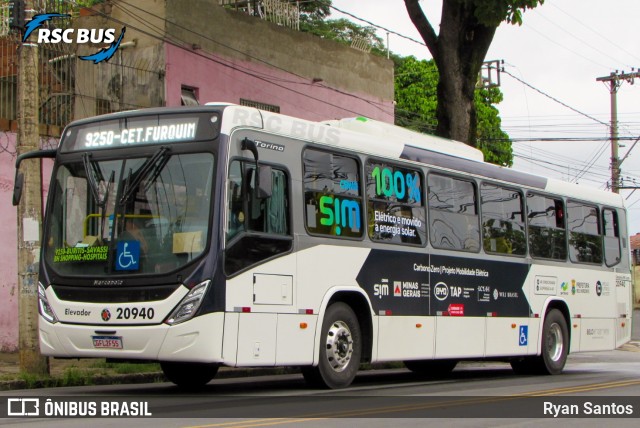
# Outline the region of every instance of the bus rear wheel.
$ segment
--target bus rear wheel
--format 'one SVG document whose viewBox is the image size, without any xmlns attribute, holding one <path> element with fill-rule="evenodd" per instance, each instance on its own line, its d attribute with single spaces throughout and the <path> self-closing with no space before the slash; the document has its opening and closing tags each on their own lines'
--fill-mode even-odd
<svg viewBox="0 0 640 428">
<path fill-rule="evenodd" d="M 161 362 L 160 364 L 164 374 L 168 380 L 182 388 L 189 389 L 201 388 L 214 378 L 217 373 L 219 367 L 217 364 L 207 363 L 168 362 Z"/>
<path fill-rule="evenodd" d="M 346 303 L 338 302 L 328 307 L 323 322 L 318 366 L 312 366 L 302 367 L 302 372 L 307 383 L 316 386 L 334 389 L 344 388 L 350 385 L 355 377 L 359 368 L 362 349 L 362 337 L 357 317 L 351 308 Z"/>
<path fill-rule="evenodd" d="M 528 357 L 512 360 L 511 365 L 514 371 L 519 374 L 532 374 L 555 375 L 560 374 L 563 370 L 567 360 L 569 344 L 569 336 L 567 323 L 561 311 L 557 309 L 553 309 L 548 312 L 543 325 L 543 329 L 541 345 L 541 355 L 534 357 Z"/>
</svg>

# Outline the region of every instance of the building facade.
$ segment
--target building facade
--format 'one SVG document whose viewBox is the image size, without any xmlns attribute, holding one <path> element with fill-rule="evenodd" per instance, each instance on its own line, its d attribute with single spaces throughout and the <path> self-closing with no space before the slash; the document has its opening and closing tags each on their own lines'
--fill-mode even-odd
<svg viewBox="0 0 640 428">
<path fill-rule="evenodd" d="M 83 10 L 67 23 L 51 24 L 96 29 L 115 29 L 116 36 L 125 31 L 120 48 L 108 62 L 101 63 L 79 60 L 78 56 L 94 52 L 103 46 L 50 44 L 39 46 L 41 147 L 52 147 L 68 121 L 116 111 L 165 105 L 169 106 L 214 101 L 249 105 L 310 120 L 321 120 L 360 116 L 393 123 L 393 65 L 392 61 L 274 23 L 221 4 L 230 2 L 218 0 L 144 0 L 129 2 L 115 0 Z M 16 208 L 11 205 L 16 151 L 16 118 L 18 66 L 16 52 L 19 45 L 19 37 L 0 33 L 0 225 L 3 242 L 0 251 L 0 352 L 16 352 L 18 344 L 18 304 Z M 52 166 L 44 161 L 42 190 L 45 198 Z M 0 1 L 0 6 L 6 6 L 7 1 Z"/>
</svg>

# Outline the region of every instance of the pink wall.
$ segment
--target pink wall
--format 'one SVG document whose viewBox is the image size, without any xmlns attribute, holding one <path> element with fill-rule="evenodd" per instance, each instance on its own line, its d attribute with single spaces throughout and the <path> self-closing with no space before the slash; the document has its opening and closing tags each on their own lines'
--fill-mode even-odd
<svg viewBox="0 0 640 428">
<path fill-rule="evenodd" d="M 363 116 L 393 124 L 393 105 L 391 101 L 383 101 L 364 94 L 349 95 L 338 89 L 325 87 L 323 82 L 313 83 L 309 80 L 258 63 L 224 60 L 225 65 L 202 56 L 208 55 L 200 51 L 195 54 L 165 42 L 166 68 L 165 84 L 166 92 L 165 97 L 167 106 L 180 106 L 181 86 L 197 87 L 199 103 L 214 102 L 225 102 L 238 104 L 241 98 L 268 104 L 280 106 L 280 113 L 308 120 L 317 121 L 350 117 Z"/>
<path fill-rule="evenodd" d="M 17 210 L 11 204 L 15 170 L 14 165 L 16 160 L 7 151 L 0 149 L 0 235 L 3 239 L 3 244 L 0 248 L 0 351 L 4 352 L 17 350 L 18 328 L 18 300 L 17 277 Z M 8 147 L 12 152 L 15 147 L 15 133 L 0 132 L 0 148 Z"/>
<path fill-rule="evenodd" d="M 0 352 L 14 352 L 18 350 L 18 306 L 17 229 L 17 208 L 12 205 L 12 199 L 15 171 L 15 156 L 10 153 L 15 152 L 16 133 L 0 132 L 0 235 L 2 242 L 0 249 Z M 46 198 L 53 164 L 50 160 L 43 161 L 44 193 Z"/>
</svg>

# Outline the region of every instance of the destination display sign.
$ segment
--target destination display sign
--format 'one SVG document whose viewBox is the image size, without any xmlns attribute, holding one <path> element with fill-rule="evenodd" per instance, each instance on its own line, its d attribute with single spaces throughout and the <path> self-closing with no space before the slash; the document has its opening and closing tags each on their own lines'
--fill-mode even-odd
<svg viewBox="0 0 640 428">
<path fill-rule="evenodd" d="M 62 152 L 109 149 L 147 145 L 197 141 L 215 137 L 217 117 L 209 115 L 211 120 L 203 120 L 202 115 L 172 115 L 160 115 L 133 117 L 91 123 L 68 128 L 62 142 Z"/>
</svg>

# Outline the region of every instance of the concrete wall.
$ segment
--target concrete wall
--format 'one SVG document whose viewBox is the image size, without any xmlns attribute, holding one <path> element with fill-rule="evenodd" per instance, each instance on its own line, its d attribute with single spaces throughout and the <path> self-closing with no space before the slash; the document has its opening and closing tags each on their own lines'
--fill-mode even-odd
<svg viewBox="0 0 640 428">
<path fill-rule="evenodd" d="M 17 351 L 18 343 L 18 294 L 17 243 L 17 209 L 12 204 L 12 198 L 15 170 L 15 150 L 16 134 L 9 132 L 0 132 L 0 158 L 0 237 L 1 241 L 0 248 L 0 352 L 12 352 Z M 43 160 L 43 198 L 46 198 L 49 186 L 52 164 L 51 160 Z"/>
<path fill-rule="evenodd" d="M 128 3 L 101 4 L 93 6 L 111 18 L 85 10 L 74 23 L 75 28 L 112 28 L 116 30 L 115 37 L 119 36 L 124 26 L 125 34 L 121 47 L 110 60 L 96 65 L 90 61 L 76 60 L 76 95 L 74 113 L 74 119 L 84 118 L 107 112 L 99 108 L 98 103 L 102 103 L 103 109 L 106 100 L 111 111 L 117 111 L 165 105 L 165 90 L 164 85 L 165 63 L 163 44 L 164 30 L 164 10 L 165 0 L 141 0 Z M 78 45 L 78 55 L 85 55 L 94 53 L 100 49 L 96 46 Z M 145 13 L 144 22 L 135 18 L 140 12 L 136 7 L 152 13 Z"/>
<path fill-rule="evenodd" d="M 117 28 L 126 27 L 125 44 L 135 42 L 135 46 L 120 50 L 109 62 L 114 64 L 125 63 L 124 68 L 78 61 L 77 92 L 85 95 L 76 99 L 75 118 L 95 115 L 95 98 L 109 100 L 114 109 L 163 105 L 180 106 L 182 86 L 195 88 L 200 102 L 219 101 L 239 103 L 241 98 L 278 106 L 281 113 L 312 120 L 334 119 L 361 115 L 393 123 L 393 65 L 392 61 L 305 33 L 288 29 L 246 14 L 223 8 L 217 0 L 142 0 L 134 2 L 121 2 L 114 0 L 112 4 L 98 5 L 112 20 L 99 15 L 80 17 L 75 26 L 89 28 Z M 85 47 L 80 54 L 85 54 L 96 47 Z"/>
<path fill-rule="evenodd" d="M 0 261 L 0 351 L 17 351 L 18 323 L 17 259 L 17 210 L 11 204 L 14 176 L 14 170 L 15 159 L 6 151 L 0 151 L 0 219 L 0 235 L 3 239 Z M 15 146 L 15 133 L 0 132 L 0 147 L 9 147 L 13 150 Z"/>
<path fill-rule="evenodd" d="M 360 115 L 393 123 L 393 65 L 391 61 L 352 49 L 311 35 L 290 30 L 256 18 L 220 7 L 217 0 L 144 0 L 122 3 L 115 0 L 112 5 L 104 4 L 102 10 L 120 23 L 98 15 L 89 16 L 85 14 L 74 24 L 79 28 L 117 28 L 126 27 L 124 43 L 135 42 L 135 47 L 127 47 L 108 63 L 95 65 L 87 61 L 77 61 L 76 76 L 76 96 L 74 113 L 76 120 L 97 114 L 96 99 L 110 100 L 113 109 L 166 105 L 180 105 L 181 85 L 197 88 L 200 102 L 215 101 L 238 103 L 241 98 L 279 106 L 281 113 L 312 120 L 335 119 Z M 0 249 L 0 352 L 16 351 L 18 342 L 17 237 L 16 209 L 11 203 L 14 175 L 15 133 L 0 132 L 0 235 L 2 242 Z M 46 194 L 51 172 L 51 163 L 44 162 L 44 189 Z M 83 47 L 80 55 L 97 52 L 97 46 Z M 314 83 L 314 77 L 322 80 Z"/>
<path fill-rule="evenodd" d="M 393 61 L 353 49 L 309 34 L 291 30 L 249 15 L 220 7 L 217 0 L 186 0 L 181 2 L 171 1 L 166 2 L 167 24 L 166 29 L 174 43 L 166 45 L 166 105 L 179 105 L 181 84 L 197 88 L 200 102 L 221 101 L 239 103 L 240 98 L 279 106 L 281 113 L 312 120 L 334 119 L 361 115 L 387 122 L 393 123 Z M 314 83 L 314 78 L 322 81 Z"/>
</svg>

